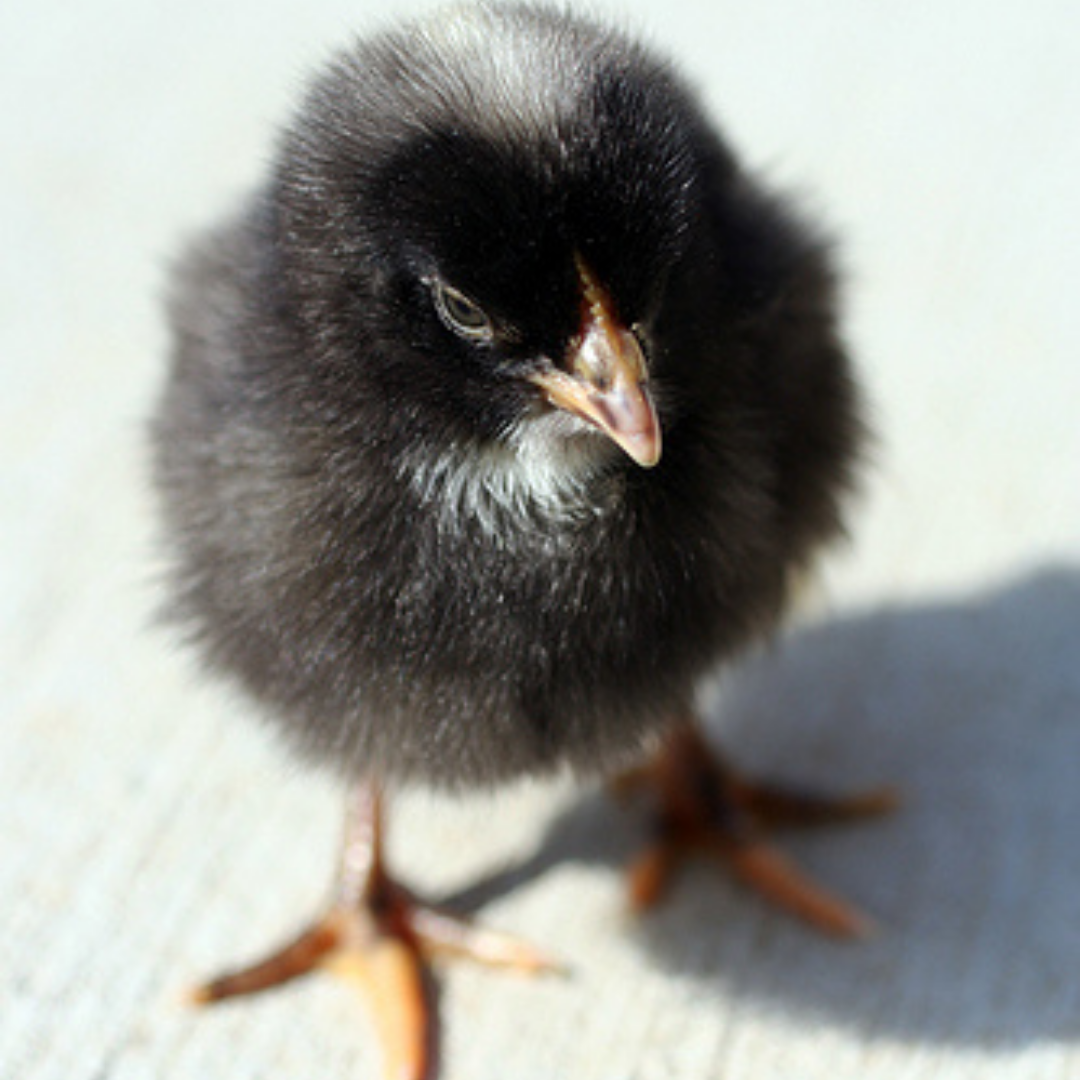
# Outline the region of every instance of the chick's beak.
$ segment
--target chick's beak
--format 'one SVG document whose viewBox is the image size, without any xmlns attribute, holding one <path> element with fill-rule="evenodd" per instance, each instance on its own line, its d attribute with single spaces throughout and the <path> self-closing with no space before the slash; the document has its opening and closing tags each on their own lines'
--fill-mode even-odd
<svg viewBox="0 0 1080 1080">
<path fill-rule="evenodd" d="M 647 383 L 647 367 L 639 341 L 612 316 L 610 303 L 584 266 L 578 263 L 583 289 L 583 317 L 581 331 L 572 344 L 562 367 L 547 364 L 531 376 L 531 380 L 542 390 L 549 402 L 591 424 L 609 437 L 640 466 L 650 468 L 658 463 L 661 452 L 661 431 L 655 405 Z"/>
</svg>

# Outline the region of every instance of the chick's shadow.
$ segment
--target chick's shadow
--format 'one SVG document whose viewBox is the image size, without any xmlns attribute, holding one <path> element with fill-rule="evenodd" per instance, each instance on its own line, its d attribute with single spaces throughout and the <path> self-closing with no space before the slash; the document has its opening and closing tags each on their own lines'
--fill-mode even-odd
<svg viewBox="0 0 1080 1080">
<path fill-rule="evenodd" d="M 635 933 L 656 962 L 688 978 L 727 983 L 732 996 L 752 995 L 781 1010 L 882 1035 L 962 1045 L 1015 1046 L 1073 1032 L 1080 1009 L 1080 927 L 1075 902 L 1080 886 L 1075 834 L 1080 806 L 1080 569 L 1050 568 L 989 594 L 910 607 L 893 607 L 792 632 L 774 651 L 752 659 L 728 679 L 723 705 L 710 720 L 710 732 L 736 759 L 754 769 L 840 790 L 895 781 L 905 801 L 895 817 L 850 829 L 779 837 L 785 850 L 822 882 L 875 915 L 882 931 L 869 941 L 850 946 L 821 939 L 785 919 L 701 864 L 690 867 L 677 881 L 665 905 L 639 922 Z M 475 908 L 568 861 L 622 867 L 633 854 L 640 824 L 596 791 L 554 819 L 533 855 L 450 898 L 458 907 Z"/>
</svg>

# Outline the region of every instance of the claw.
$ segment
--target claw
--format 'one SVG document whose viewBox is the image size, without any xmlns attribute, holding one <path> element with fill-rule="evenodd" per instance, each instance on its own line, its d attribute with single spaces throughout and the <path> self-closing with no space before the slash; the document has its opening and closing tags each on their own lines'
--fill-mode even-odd
<svg viewBox="0 0 1080 1080">
<path fill-rule="evenodd" d="M 900 803 L 897 793 L 888 787 L 841 797 L 826 796 L 786 786 L 758 782 L 744 778 L 710 748 L 696 727 L 688 722 L 677 729 L 654 761 L 616 779 L 612 787 L 618 796 L 650 786 L 659 799 L 656 837 L 628 869 L 629 900 L 634 910 L 644 910 L 659 902 L 679 864 L 693 851 L 703 852 L 722 862 L 736 877 L 773 903 L 822 932 L 838 938 L 861 938 L 873 933 L 874 922 L 854 906 L 819 885 L 764 838 L 771 826 L 812 826 L 859 821 L 889 813 Z"/>
<path fill-rule="evenodd" d="M 190 993 L 192 1003 L 204 1004 L 265 990 L 321 968 L 359 986 L 370 1005 L 383 1053 L 385 1080 L 431 1080 L 435 1073 L 438 1026 L 428 962 L 434 954 L 470 958 L 484 964 L 533 973 L 560 970 L 556 961 L 511 936 L 484 929 L 417 899 L 389 877 L 383 864 L 381 842 L 381 801 L 374 789 L 365 789 L 357 810 L 349 816 L 339 878 L 332 905 L 325 914 L 282 948 L 251 966 L 219 976 Z"/>
<path fill-rule="evenodd" d="M 370 1006 L 382 1049 L 384 1074 L 387 1080 L 423 1080 L 432 1075 L 435 1037 L 435 1016 L 423 960 L 415 944 L 405 939 L 386 937 L 372 943 L 365 950 L 349 949 L 331 954 L 322 964 L 327 970 L 359 986 Z"/>
</svg>

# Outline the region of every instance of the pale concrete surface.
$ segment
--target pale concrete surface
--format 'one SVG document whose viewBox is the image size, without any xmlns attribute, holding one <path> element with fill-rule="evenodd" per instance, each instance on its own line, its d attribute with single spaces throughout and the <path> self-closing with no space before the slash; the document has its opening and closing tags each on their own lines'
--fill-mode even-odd
<svg viewBox="0 0 1080 1080">
<path fill-rule="evenodd" d="M 394 825 L 399 864 L 418 882 L 451 893 L 480 883 L 485 917 L 574 960 L 571 978 L 528 981 L 457 967 L 443 981 L 445 1080 L 721 1078 L 1055 1078 L 1080 1077 L 1080 302 L 1079 8 L 1070 0 L 803 4 L 639 2 L 625 8 L 693 72 L 751 160 L 826 212 L 844 238 L 851 334 L 876 403 L 883 445 L 852 549 L 831 564 L 827 610 L 730 681 L 716 726 L 747 761 L 837 786 L 895 779 L 908 807 L 883 826 L 791 840 L 792 853 L 879 917 L 882 934 L 858 948 L 817 940 L 702 868 L 688 873 L 661 915 L 636 925 L 625 914 L 617 868 L 632 849 L 634 822 L 590 792 L 541 785 L 462 805 L 412 797 Z M 325 979 L 201 1015 L 177 1004 L 191 978 L 258 951 L 309 913 L 325 887 L 337 830 L 337 794 L 320 779 L 296 774 L 229 693 L 205 685 L 170 639 L 147 628 L 155 574 L 142 426 L 164 365 L 158 297 L 165 262 L 187 230 L 219 212 L 257 174 L 273 127 L 308 66 L 351 29 L 381 20 L 389 3 L 199 1 L 160 7 L 120 0 L 8 2 L 0 11 L 0 613 L 0 1076 L 22 1080 L 217 1080 L 376 1077 L 370 1029 L 347 991 Z"/>
</svg>

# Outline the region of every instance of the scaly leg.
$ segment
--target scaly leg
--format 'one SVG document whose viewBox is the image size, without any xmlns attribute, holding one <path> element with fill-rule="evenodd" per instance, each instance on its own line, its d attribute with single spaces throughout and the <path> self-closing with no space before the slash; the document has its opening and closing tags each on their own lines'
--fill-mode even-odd
<svg viewBox="0 0 1080 1080">
<path fill-rule="evenodd" d="M 678 864 L 692 851 L 704 852 L 726 864 L 735 876 L 784 909 L 822 931 L 837 937 L 863 936 L 872 929 L 871 921 L 854 907 L 816 884 L 767 840 L 772 826 L 808 826 L 857 821 L 891 812 L 898 803 L 896 792 L 886 788 L 840 797 L 830 797 L 785 786 L 753 781 L 740 776 L 705 740 L 696 723 L 687 720 L 678 725 L 653 761 L 616 779 L 615 791 L 629 792 L 651 787 L 658 801 L 653 839 L 629 869 L 630 901 L 639 911 L 657 903 Z"/>
<path fill-rule="evenodd" d="M 531 947 L 511 937 L 479 928 L 449 913 L 422 903 L 388 875 L 383 858 L 383 803 L 377 788 L 365 783 L 349 809 L 336 888 L 327 911 L 289 943 L 257 963 L 223 975 L 197 988 L 191 996 L 197 1003 L 208 1003 L 273 987 L 322 967 L 359 984 L 369 998 L 382 1044 L 386 1080 L 427 1080 L 434 1075 L 437 1022 L 427 961 L 431 955 L 451 955 L 530 972 L 554 969 L 557 965 Z"/>
</svg>

